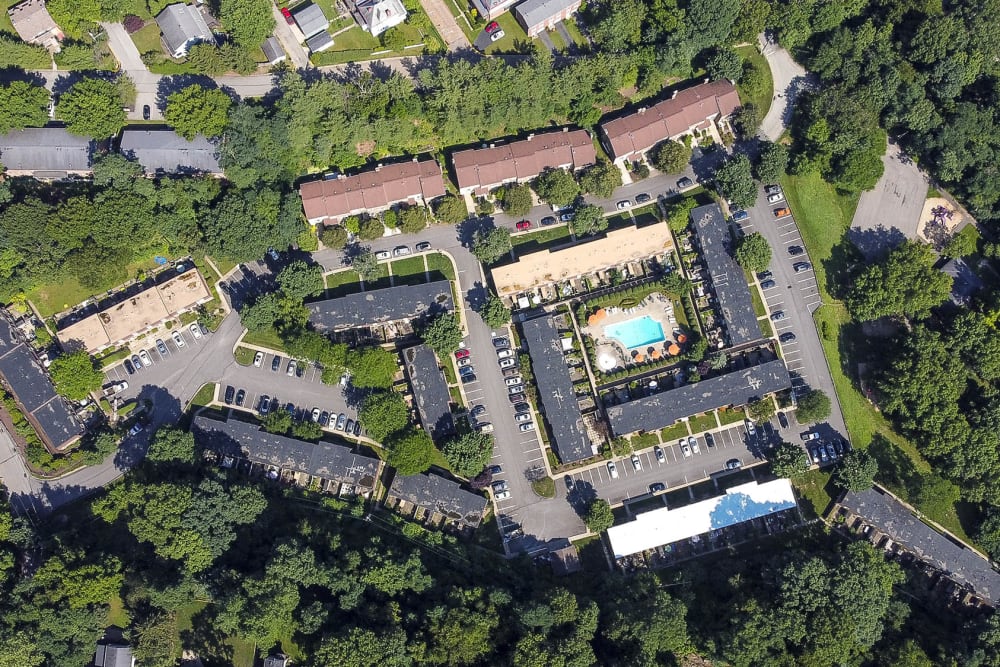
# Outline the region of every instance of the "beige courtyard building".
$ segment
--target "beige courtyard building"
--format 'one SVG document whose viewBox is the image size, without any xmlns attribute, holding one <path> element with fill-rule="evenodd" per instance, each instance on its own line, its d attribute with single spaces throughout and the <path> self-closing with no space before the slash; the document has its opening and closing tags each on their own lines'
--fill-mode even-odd
<svg viewBox="0 0 1000 667">
<path fill-rule="evenodd" d="M 519 293 L 534 290 L 547 285 L 564 281 L 643 259 L 672 250 L 673 246 L 667 226 L 663 223 L 641 227 L 629 227 L 612 231 L 597 239 L 579 244 L 548 251 L 537 252 L 520 257 L 517 262 L 492 269 L 492 277 L 499 297 L 513 297 Z"/>
</svg>

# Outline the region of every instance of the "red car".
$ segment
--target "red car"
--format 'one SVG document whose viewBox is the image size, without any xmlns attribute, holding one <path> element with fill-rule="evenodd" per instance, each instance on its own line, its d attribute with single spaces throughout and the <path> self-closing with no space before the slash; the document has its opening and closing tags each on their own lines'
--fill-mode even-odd
<svg viewBox="0 0 1000 667">
<path fill-rule="evenodd" d="M 294 19 L 291 13 L 287 7 L 281 7 L 280 10 L 281 14 L 289 25 L 294 25 L 295 23 Z"/>
<path fill-rule="evenodd" d="M 523 220 L 515 224 L 518 231 L 523 231 L 527 230 L 531 228 L 532 224 L 531 221 Z"/>
<path fill-rule="evenodd" d="M 487 33 L 491 33 L 499 29 L 499 24 L 495 21 L 492 22 L 486 26 L 485 30 Z"/>
<path fill-rule="evenodd" d="M 470 357 L 470 351 L 464 348 L 457 350 L 454 354 L 456 359 L 464 359 Z"/>
</svg>

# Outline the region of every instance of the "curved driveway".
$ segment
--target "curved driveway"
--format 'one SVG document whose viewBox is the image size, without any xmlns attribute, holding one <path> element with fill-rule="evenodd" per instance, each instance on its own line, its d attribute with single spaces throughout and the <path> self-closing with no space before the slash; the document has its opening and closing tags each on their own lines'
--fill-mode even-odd
<svg viewBox="0 0 1000 667">
<path fill-rule="evenodd" d="M 816 77 L 808 72 L 792 58 L 789 52 L 770 39 L 766 34 L 762 33 L 757 37 L 761 51 L 771 70 L 773 82 L 773 100 L 768 112 L 761 124 L 758 135 L 771 141 L 778 141 L 791 120 L 796 98 L 803 91 L 816 84 Z"/>
</svg>

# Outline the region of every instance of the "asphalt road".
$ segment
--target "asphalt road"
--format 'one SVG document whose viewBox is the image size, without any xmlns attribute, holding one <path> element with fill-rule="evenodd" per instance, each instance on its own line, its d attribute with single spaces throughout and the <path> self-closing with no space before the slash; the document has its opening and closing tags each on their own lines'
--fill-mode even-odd
<svg viewBox="0 0 1000 667">
<path fill-rule="evenodd" d="M 796 274 L 792 265 L 798 262 L 808 262 L 812 264 L 793 217 L 775 218 L 773 211 L 788 204 L 783 200 L 769 205 L 761 187 L 755 206 L 748 210 L 750 218 L 738 225 L 744 234 L 760 232 L 772 247 L 772 259 L 770 268 L 775 287 L 763 291 L 765 305 L 769 314 L 781 310 L 786 318 L 772 323 L 776 336 L 789 332 L 795 333 L 795 340 L 789 343 L 780 344 L 782 355 L 791 374 L 793 387 L 798 391 L 814 388 L 822 390 L 831 400 L 832 412 L 828 420 L 817 427 L 824 436 L 847 439 L 847 431 L 819 337 L 812 315 L 822 302 L 813 269 Z M 794 257 L 789 254 L 788 247 L 797 246 L 803 248 L 803 254 Z"/>
<path fill-rule="evenodd" d="M 784 132 L 791 119 L 796 99 L 801 92 L 817 84 L 817 78 L 807 71 L 793 59 L 788 51 L 782 48 L 767 35 L 762 33 L 757 37 L 760 49 L 770 68 L 773 80 L 773 98 L 771 106 L 761 124 L 758 135 L 771 141 L 777 141 Z"/>
</svg>

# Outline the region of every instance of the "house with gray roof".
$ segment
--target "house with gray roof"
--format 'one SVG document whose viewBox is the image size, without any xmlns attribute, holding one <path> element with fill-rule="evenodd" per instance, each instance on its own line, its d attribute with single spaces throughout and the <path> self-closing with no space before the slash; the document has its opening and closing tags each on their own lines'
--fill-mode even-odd
<svg viewBox="0 0 1000 667">
<path fill-rule="evenodd" d="M 272 35 L 265 40 L 261 47 L 269 65 L 274 65 L 287 59 L 286 54 L 277 38 Z"/>
<path fill-rule="evenodd" d="M 568 18 L 577 12 L 582 4 L 582 0 L 527 0 L 514 7 L 513 12 L 516 19 L 525 31 L 529 37 L 534 37 L 546 30 L 551 30 L 559 22 Z"/>
<path fill-rule="evenodd" d="M 354 7 L 354 15 L 363 29 L 375 36 L 379 35 L 389 29 L 404 22 L 407 16 L 407 12 L 401 0 L 356 0 Z"/>
<path fill-rule="evenodd" d="M 418 285 L 405 285 L 369 291 L 306 304 L 309 310 L 309 321 L 317 328 L 324 331 L 332 331 L 374 325 L 381 325 L 406 320 L 411 320 L 453 310 L 451 283 L 447 279 Z"/>
<path fill-rule="evenodd" d="M 481 521 L 488 501 L 483 495 L 464 490 L 459 483 L 431 473 L 404 476 L 397 473 L 389 489 L 387 499 L 396 501 L 399 509 L 410 509 L 404 505 L 400 507 L 399 502 L 405 503 L 412 507 L 414 511 L 423 510 L 430 513 L 429 521 L 439 517 L 460 527 L 477 528 Z"/>
<path fill-rule="evenodd" d="M 191 46 L 203 42 L 214 42 L 215 38 L 198 6 L 178 3 L 167 6 L 156 16 L 155 20 L 161 31 L 161 41 L 168 54 L 177 59 L 186 56 Z"/>
<path fill-rule="evenodd" d="M 11 176 L 31 176 L 40 180 L 53 180 L 66 178 L 71 175 L 89 175 L 92 171 L 92 166 L 95 144 L 91 139 L 71 134 L 64 128 L 51 128 L 45 127 L 10 131 L 5 135 L 0 135 L 0 162 Z"/>
<path fill-rule="evenodd" d="M 426 345 L 419 345 L 403 350 L 406 371 L 423 427 L 434 442 L 455 433 L 455 428 L 450 408 L 451 398 L 446 381 L 435 354 L 431 348 Z"/>
<path fill-rule="evenodd" d="M 139 162 L 147 175 L 180 174 L 223 174 L 218 161 L 218 148 L 213 142 L 200 134 L 190 141 L 168 129 L 145 129 L 141 127 L 128 127 L 123 131 L 120 148 L 122 154 L 128 158 Z"/>
<path fill-rule="evenodd" d="M 327 29 L 330 25 L 329 21 L 319 6 L 313 3 L 309 3 L 303 7 L 292 11 L 292 15 L 297 25 L 307 39 Z"/>
<path fill-rule="evenodd" d="M 129 646 L 122 643 L 101 641 L 103 642 L 97 644 L 94 662 L 94 667 L 135 667 L 136 661 Z"/>
<path fill-rule="evenodd" d="M 524 340 L 527 344 L 544 419 L 549 426 L 552 436 L 551 442 L 562 463 L 572 463 L 595 455 L 594 447 L 588 435 L 567 365 L 561 335 L 552 315 L 547 315 L 523 323 Z"/>
<path fill-rule="evenodd" d="M 22 340 L 16 328 L 8 318 L 6 312 L 0 312 L 0 378 L 24 415 L 46 447 L 54 451 L 64 449 L 81 437 L 84 429 L 64 399 L 56 393 L 50 377 L 27 344 Z"/>
<path fill-rule="evenodd" d="M 641 431 L 649 432 L 670 426 L 683 418 L 704 413 L 727 406 L 742 406 L 756 399 L 791 387 L 791 379 L 787 369 L 779 358 L 767 362 L 677 388 L 663 391 L 608 407 L 607 414 L 614 436 L 622 436 Z"/>
<path fill-rule="evenodd" d="M 233 418 L 223 421 L 200 415 L 194 419 L 191 429 L 199 443 L 222 458 L 243 459 L 277 470 L 300 474 L 319 480 L 325 480 L 347 487 L 359 494 L 367 494 L 373 489 L 381 466 L 380 459 L 355 452 L 351 447 L 324 441 L 313 443 L 264 431 L 258 425 Z"/>
<path fill-rule="evenodd" d="M 311 54 L 312 53 L 318 53 L 326 50 L 334 46 L 334 40 L 328 32 L 322 31 L 308 38 L 305 43 Z"/>
</svg>

